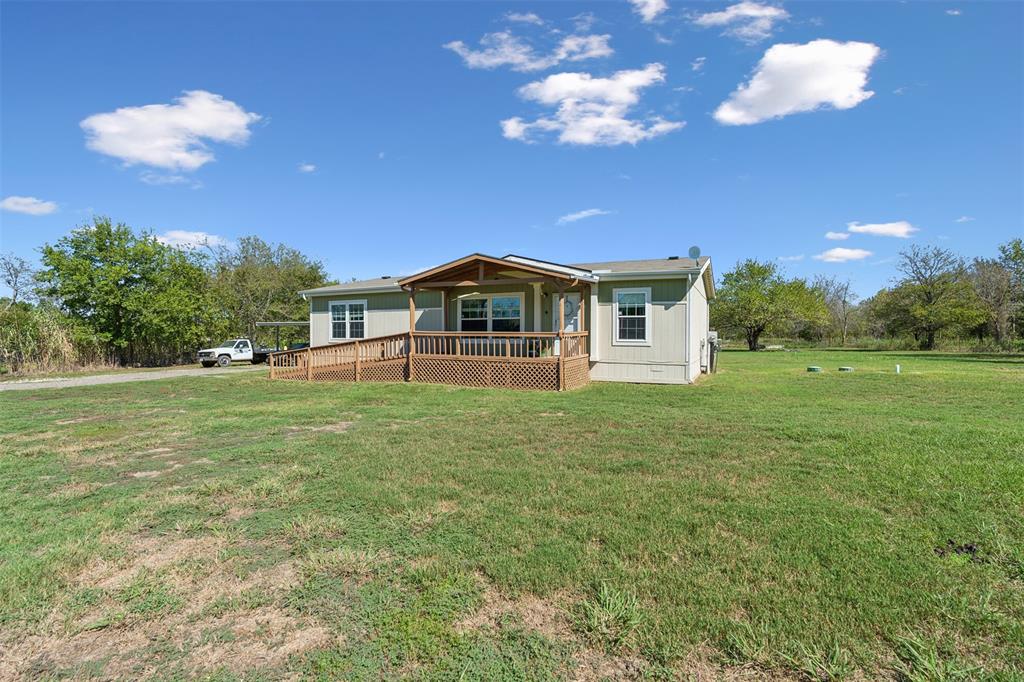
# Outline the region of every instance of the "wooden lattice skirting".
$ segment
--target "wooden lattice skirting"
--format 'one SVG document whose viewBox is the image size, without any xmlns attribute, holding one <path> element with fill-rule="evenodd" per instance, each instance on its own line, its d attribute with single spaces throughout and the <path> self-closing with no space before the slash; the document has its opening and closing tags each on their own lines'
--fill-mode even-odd
<svg viewBox="0 0 1024 682">
<path fill-rule="evenodd" d="M 571 390 L 585 386 L 590 383 L 590 367 L 588 355 L 566 359 L 564 365 L 564 386 L 565 390 Z"/>
<path fill-rule="evenodd" d="M 557 358 L 550 358 L 530 360 L 497 358 L 465 358 L 422 355 L 412 358 L 414 381 L 419 382 L 478 387 L 494 387 L 527 390 L 559 390 L 559 364 Z M 379 361 L 365 361 L 360 364 L 358 382 L 404 382 L 407 378 L 407 358 Z M 590 384 L 589 356 L 567 358 L 563 363 L 565 391 L 579 388 Z M 310 374 L 313 381 L 357 381 L 355 362 L 350 362 L 322 367 L 314 367 Z M 275 368 L 275 379 L 304 380 L 308 377 L 306 367 Z"/>
<path fill-rule="evenodd" d="M 558 390 L 558 368 L 557 361 L 546 360 L 529 362 L 508 360 L 499 358 L 481 358 L 467 359 L 424 356 L 413 356 L 414 380 L 420 382 L 483 387 L 496 387 L 516 389 Z"/>
</svg>

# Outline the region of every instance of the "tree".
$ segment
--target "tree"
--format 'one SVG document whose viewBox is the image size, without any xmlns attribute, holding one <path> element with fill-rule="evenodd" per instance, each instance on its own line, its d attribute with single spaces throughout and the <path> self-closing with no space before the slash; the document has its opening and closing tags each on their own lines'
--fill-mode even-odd
<svg viewBox="0 0 1024 682">
<path fill-rule="evenodd" d="M 1016 314 L 1011 320 L 1018 331 L 1024 327 L 1024 239 L 1018 238 L 999 246 L 1000 256 L 999 261 L 1001 265 L 1009 271 L 1011 282 L 1011 296 Z"/>
<path fill-rule="evenodd" d="M 43 270 L 37 274 L 42 293 L 50 297 L 71 317 L 84 322 L 119 363 L 144 362 L 167 362 L 193 350 L 207 335 L 206 331 L 214 322 L 214 312 L 202 255 L 177 249 L 160 243 L 148 232 L 137 236 L 128 225 L 111 223 L 110 218 L 96 217 L 93 224 L 79 227 L 53 245 L 47 244 L 42 247 Z"/>
<path fill-rule="evenodd" d="M 986 317 L 982 325 L 990 331 L 998 344 L 1004 343 L 1009 337 L 1011 321 L 1019 303 L 1015 300 L 1012 273 L 999 260 L 976 258 L 971 266 L 970 275 L 975 293 L 982 304 Z"/>
<path fill-rule="evenodd" d="M 300 252 L 282 244 L 272 245 L 255 236 L 241 238 L 236 246 L 224 246 L 214 251 L 213 277 L 213 290 L 225 321 L 230 327 L 228 334 L 247 335 L 250 339 L 256 336 L 256 322 L 274 320 L 301 320 L 309 317 L 308 304 L 296 293 L 300 290 L 324 286 L 328 281 L 322 262 L 310 259 Z"/>
<path fill-rule="evenodd" d="M 838 278 L 819 275 L 815 279 L 811 287 L 821 293 L 829 314 L 831 331 L 840 337 L 841 345 L 845 346 L 851 322 L 857 296 L 852 290 L 852 286 L 850 280 L 839 280 Z"/>
<path fill-rule="evenodd" d="M 7 302 L 6 307 L 15 306 L 19 301 L 19 297 L 23 300 L 28 299 L 31 295 L 34 282 L 35 274 L 31 265 L 28 261 L 13 254 L 0 254 L 0 281 L 11 290 L 11 295 Z"/>
<path fill-rule="evenodd" d="M 924 350 L 934 349 L 937 333 L 950 328 L 970 328 L 980 323 L 984 318 L 980 303 L 970 283 L 963 260 L 950 251 L 936 247 L 923 247 L 915 245 L 900 254 L 898 269 L 904 276 L 893 291 L 892 301 L 905 308 L 908 324 Z"/>
<path fill-rule="evenodd" d="M 749 350 L 757 350 L 760 337 L 765 332 L 771 333 L 781 331 L 788 325 L 801 322 L 819 324 L 828 316 L 822 293 L 811 288 L 803 279 L 786 280 L 780 273 L 776 264 L 748 259 L 737 264 L 734 270 L 725 274 L 712 305 L 712 322 L 718 329 L 743 333 L 747 341 Z"/>
</svg>

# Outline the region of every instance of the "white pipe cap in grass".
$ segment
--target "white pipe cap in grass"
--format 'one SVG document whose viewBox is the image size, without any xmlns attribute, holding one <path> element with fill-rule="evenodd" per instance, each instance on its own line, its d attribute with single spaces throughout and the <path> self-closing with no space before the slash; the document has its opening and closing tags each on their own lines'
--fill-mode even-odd
<svg viewBox="0 0 1024 682">
<path fill-rule="evenodd" d="M 817 366 L 811 366 L 807 367 L 807 372 L 811 372 L 818 373 L 823 371 L 821 367 Z"/>
</svg>

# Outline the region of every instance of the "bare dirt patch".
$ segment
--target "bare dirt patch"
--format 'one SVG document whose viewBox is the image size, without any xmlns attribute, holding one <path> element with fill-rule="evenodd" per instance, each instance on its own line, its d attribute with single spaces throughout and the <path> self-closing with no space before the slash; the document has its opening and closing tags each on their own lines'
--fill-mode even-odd
<svg viewBox="0 0 1024 682">
<path fill-rule="evenodd" d="M 120 558 L 95 559 L 71 580 L 78 594 L 98 595 L 86 609 L 75 610 L 70 601 L 55 608 L 43 625 L 35 631 L 0 631 L 0 679 L 56 676 L 86 669 L 104 678 L 138 678 L 157 674 L 166 669 L 184 669 L 191 676 L 222 667 L 235 674 L 282 665 L 293 655 L 332 644 L 334 637 L 325 627 L 291 613 L 284 606 L 284 596 L 301 579 L 291 559 L 265 566 L 245 564 L 264 555 L 267 548 L 216 537 L 153 537 L 113 543 L 129 548 Z M 125 597 L 144 578 L 174 597 L 173 605 L 162 611 L 139 613 L 126 606 Z"/>
<path fill-rule="evenodd" d="M 575 598 L 571 593 L 562 592 L 543 597 L 531 594 L 525 594 L 512 598 L 502 595 L 494 587 L 486 586 L 483 593 L 483 603 L 475 613 L 455 624 L 456 631 L 488 630 L 497 631 L 510 624 L 538 633 L 550 640 L 569 644 L 574 651 L 572 658 L 573 669 L 566 671 L 566 678 L 579 681 L 604 680 L 608 679 L 625 680 L 640 679 L 649 665 L 644 659 L 628 654 L 613 654 L 590 646 L 579 637 L 574 628 L 571 611 Z"/>
<path fill-rule="evenodd" d="M 153 470 L 146 470 L 128 473 L 126 475 L 132 478 L 154 478 L 169 473 L 182 467 L 181 463 L 174 461 L 168 461 L 169 467 L 163 469 Z"/>
<path fill-rule="evenodd" d="M 90 415 L 88 416 L 83 416 L 71 418 L 67 418 L 55 421 L 54 424 L 62 426 L 72 425 L 94 421 L 104 418 L 103 415 Z"/>
<path fill-rule="evenodd" d="M 570 592 L 559 592 L 543 597 L 526 593 L 513 598 L 503 595 L 490 585 L 485 585 L 483 592 L 483 601 L 477 611 L 455 624 L 455 629 L 460 632 L 479 631 L 497 632 L 510 624 L 537 633 L 552 641 L 569 645 L 571 652 L 571 669 L 564 671 L 563 678 L 580 682 L 590 682 L 600 680 L 642 680 L 650 671 L 651 665 L 647 660 L 629 650 L 609 651 L 594 646 L 580 635 L 574 626 L 572 610 L 578 598 Z M 713 649 L 707 646 L 698 646 L 684 659 L 671 667 L 676 678 L 695 681 L 768 682 L 798 679 L 781 671 L 769 671 L 751 666 L 727 666 L 722 664 Z"/>
<path fill-rule="evenodd" d="M 47 496 L 51 498 L 68 499 L 86 496 L 105 486 L 104 484 L 92 482 L 85 482 L 79 481 L 60 486 L 54 490 Z"/>
<path fill-rule="evenodd" d="M 349 421 L 342 421 L 331 424 L 316 426 L 292 426 L 287 428 L 285 432 L 285 437 L 290 438 L 311 433 L 343 433 L 350 429 L 355 422 Z"/>
</svg>

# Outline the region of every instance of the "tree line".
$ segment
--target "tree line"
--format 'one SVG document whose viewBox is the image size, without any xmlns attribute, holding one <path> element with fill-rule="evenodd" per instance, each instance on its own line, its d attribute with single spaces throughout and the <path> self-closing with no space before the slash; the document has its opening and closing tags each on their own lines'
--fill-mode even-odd
<svg viewBox="0 0 1024 682">
<path fill-rule="evenodd" d="M 324 264 L 282 244 L 272 245 L 255 236 L 244 237 L 234 244 L 183 249 L 163 244 L 153 235 L 100 216 L 53 243 L 41 247 L 40 269 L 15 255 L 0 255 L 0 277 L 11 291 L 10 297 L 0 300 L 0 368 L 9 371 L 44 371 L 91 365 L 160 365 L 193 359 L 196 349 L 237 335 L 257 339 L 256 321 L 308 319 L 308 306 L 295 292 L 329 283 Z M 307 340 L 304 330 L 282 329 L 282 343 Z"/>
<path fill-rule="evenodd" d="M 984 349 L 1011 350 L 1024 344 L 1024 240 L 1017 238 L 999 246 L 998 258 L 975 258 L 969 261 L 946 249 L 932 246 L 913 246 L 900 253 L 897 268 L 899 277 L 888 287 L 861 301 L 848 280 L 821 276 L 812 279 L 786 278 L 776 263 L 747 259 L 723 276 L 711 309 L 711 325 L 729 337 L 741 337 L 751 351 L 761 348 L 763 338 L 786 338 L 843 346 L 883 345 L 934 350 L 942 343 L 968 344 Z"/>
</svg>

